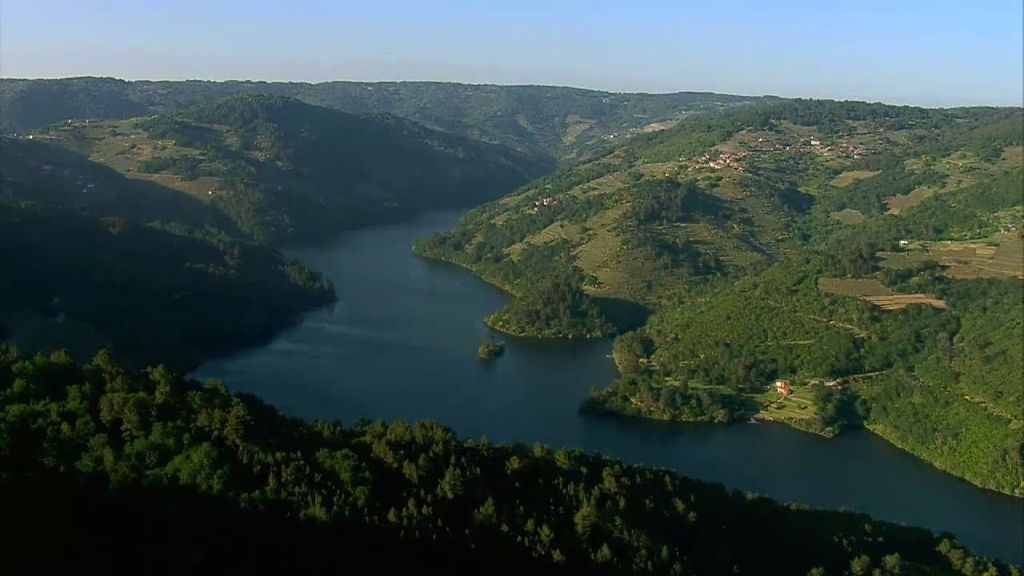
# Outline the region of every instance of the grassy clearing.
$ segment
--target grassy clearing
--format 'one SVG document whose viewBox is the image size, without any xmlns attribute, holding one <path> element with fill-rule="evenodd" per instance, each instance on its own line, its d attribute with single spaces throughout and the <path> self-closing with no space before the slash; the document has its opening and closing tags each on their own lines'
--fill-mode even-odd
<svg viewBox="0 0 1024 576">
<path fill-rule="evenodd" d="M 201 177 L 191 180 L 186 180 L 168 172 L 150 173 L 143 172 L 141 168 L 144 162 L 158 158 L 195 158 L 201 161 L 205 159 L 203 151 L 183 146 L 172 140 L 153 139 L 147 133 L 136 126 L 136 119 L 114 121 L 91 122 L 77 121 L 37 136 L 41 140 L 50 141 L 82 154 L 95 162 L 108 166 L 130 178 L 150 181 L 205 200 L 218 189 L 219 179 L 212 177 Z"/>
<path fill-rule="evenodd" d="M 625 186 L 625 180 L 624 173 L 620 172 L 615 172 L 584 183 L 566 192 L 579 197 L 595 194 L 603 194 L 613 192 Z"/>
<path fill-rule="evenodd" d="M 511 259 L 518 259 L 523 251 L 530 246 L 547 244 L 564 239 L 576 244 L 583 234 L 583 227 L 575 224 L 568 224 L 562 221 L 556 221 L 539 232 L 514 245 L 508 247 L 505 252 Z"/>
<path fill-rule="evenodd" d="M 562 135 L 562 142 L 566 145 L 572 145 L 581 135 L 595 127 L 596 124 L 593 120 L 577 117 L 566 118 L 572 123 L 567 127 Z"/>
<path fill-rule="evenodd" d="M 761 408 L 758 416 L 766 419 L 777 418 L 812 419 L 818 419 L 818 414 L 813 401 L 813 395 L 809 386 L 793 386 L 793 392 L 790 396 L 784 397 L 775 390 L 770 390 L 753 396 Z"/>
<path fill-rule="evenodd" d="M 850 170 L 842 173 L 837 176 L 831 181 L 831 185 L 835 187 L 842 188 L 850 185 L 857 181 L 866 179 L 878 175 L 881 171 L 861 170 Z"/>
<path fill-rule="evenodd" d="M 575 248 L 576 263 L 585 273 L 594 275 L 599 280 L 599 286 L 593 289 L 594 293 L 599 295 L 624 297 L 629 293 L 628 284 L 619 263 L 623 257 L 623 243 L 621 237 L 614 231 L 614 227 L 629 207 L 626 205 L 621 205 L 595 215 L 586 222 L 588 233 L 586 239 Z"/>
<path fill-rule="evenodd" d="M 545 244 L 564 239 L 574 242 L 580 238 L 583 230 L 581 226 L 573 224 L 568 224 L 562 221 L 557 221 L 529 238 L 526 243 L 533 245 Z"/>
<path fill-rule="evenodd" d="M 857 225 L 862 223 L 867 218 L 860 211 L 848 208 L 840 211 L 830 213 L 830 216 L 834 219 L 846 225 Z"/>
<path fill-rule="evenodd" d="M 832 437 L 836 435 L 836 431 L 823 423 L 814 404 L 812 392 L 808 386 L 795 386 L 791 395 L 783 398 L 777 391 L 773 390 L 750 396 L 759 405 L 759 410 L 754 417 L 759 420 L 782 423 L 804 431 L 827 437 Z"/>
<path fill-rule="evenodd" d="M 818 280 L 819 290 L 826 293 L 844 296 L 863 297 L 888 296 L 893 294 L 892 290 L 887 287 L 879 280 L 872 278 L 844 278 L 822 277 Z"/>
<path fill-rule="evenodd" d="M 876 279 L 872 278 L 841 278 L 821 277 L 818 282 L 819 290 L 826 293 L 859 298 L 889 311 L 901 309 L 913 304 L 923 304 L 932 306 L 936 308 L 945 309 L 947 306 L 945 301 L 923 294 L 897 294 Z"/>
<path fill-rule="evenodd" d="M 929 197 L 935 193 L 935 190 L 926 186 L 922 186 L 915 189 L 908 194 L 898 194 L 885 199 L 887 207 L 887 214 L 895 215 L 899 215 L 911 208 L 920 204 Z"/>
<path fill-rule="evenodd" d="M 686 166 L 678 162 L 660 162 L 644 164 L 635 168 L 639 173 L 647 177 L 657 178 L 668 177 L 678 177 L 686 174 Z"/>
<path fill-rule="evenodd" d="M 652 122 L 640 128 L 638 132 L 645 133 L 649 133 L 667 130 L 678 124 L 679 120 L 665 120 L 667 121 Z"/>
</svg>

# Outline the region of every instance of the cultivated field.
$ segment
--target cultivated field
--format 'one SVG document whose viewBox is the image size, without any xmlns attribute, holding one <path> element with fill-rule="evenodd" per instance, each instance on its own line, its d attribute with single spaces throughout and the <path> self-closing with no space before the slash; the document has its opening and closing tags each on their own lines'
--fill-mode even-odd
<svg viewBox="0 0 1024 576">
<path fill-rule="evenodd" d="M 863 222 L 866 218 L 860 211 L 848 208 L 843 210 L 831 213 L 830 216 L 834 219 L 848 225 L 857 225 Z"/>
<path fill-rule="evenodd" d="M 889 296 L 894 293 L 879 280 L 872 278 L 844 278 L 822 277 L 818 281 L 818 286 L 820 290 L 827 293 L 845 296 L 860 297 Z"/>
<path fill-rule="evenodd" d="M 885 200 L 887 207 L 887 214 L 899 215 L 911 208 L 920 204 L 926 199 L 936 192 L 929 187 L 923 186 L 915 189 L 908 194 L 898 194 L 888 198 Z"/>
<path fill-rule="evenodd" d="M 850 170 L 842 173 L 835 177 L 831 182 L 832 186 L 843 188 L 857 181 L 873 177 L 880 173 L 880 171 L 860 170 Z"/>
<path fill-rule="evenodd" d="M 989 240 L 925 242 L 917 242 L 912 244 L 907 252 L 880 252 L 882 266 L 893 268 L 900 268 L 931 261 L 946 267 L 946 274 L 954 278 L 967 279 L 991 277 L 1011 277 L 1024 278 L 1024 243 L 1020 237 L 1011 233 L 1003 233 Z"/>
<path fill-rule="evenodd" d="M 777 418 L 814 419 L 819 418 L 814 403 L 810 387 L 797 385 L 792 388 L 793 392 L 790 396 L 784 397 L 773 389 L 755 396 L 762 409 L 758 416 L 767 419 Z"/>
<path fill-rule="evenodd" d="M 147 161 L 159 158 L 195 158 L 201 162 L 205 161 L 205 154 L 200 150 L 183 146 L 172 140 L 154 139 L 137 126 L 137 119 L 95 122 L 75 121 L 37 135 L 35 139 L 54 142 L 84 155 L 93 161 L 111 167 L 129 178 L 148 180 L 205 200 L 216 192 L 220 179 L 207 176 L 186 180 L 168 172 L 147 173 L 142 170 Z M 214 162 L 203 165 L 216 171 L 220 166 Z"/>
<path fill-rule="evenodd" d="M 923 294 L 899 294 L 895 293 L 878 280 L 871 278 L 843 278 L 821 277 L 818 282 L 819 289 L 826 293 L 858 298 L 871 303 L 885 310 L 898 310 L 913 304 L 923 304 L 942 309 L 946 309 L 946 301 Z"/>
<path fill-rule="evenodd" d="M 899 310 L 913 304 L 925 304 L 940 309 L 947 309 L 946 301 L 918 293 L 916 294 L 895 294 L 888 296 L 865 296 L 861 298 L 878 306 L 884 310 Z"/>
</svg>

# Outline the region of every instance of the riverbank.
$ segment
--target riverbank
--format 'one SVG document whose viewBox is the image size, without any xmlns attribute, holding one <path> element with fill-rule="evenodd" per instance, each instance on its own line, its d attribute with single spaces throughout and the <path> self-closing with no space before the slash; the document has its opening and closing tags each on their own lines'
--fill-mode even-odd
<svg viewBox="0 0 1024 576">
<path fill-rule="evenodd" d="M 554 339 L 599 339 L 623 333 L 643 325 L 651 311 L 643 305 L 629 301 L 592 295 L 583 289 L 587 299 L 599 312 L 604 321 L 592 321 L 585 319 L 567 325 L 555 326 L 535 322 L 527 323 L 515 321 L 511 318 L 517 306 L 522 305 L 522 295 L 516 293 L 510 282 L 496 274 L 490 274 L 480 268 L 441 253 L 425 249 L 422 242 L 415 242 L 412 248 L 412 253 L 426 260 L 453 265 L 468 271 L 482 281 L 500 290 L 509 296 L 512 302 L 499 310 L 484 317 L 483 321 L 492 329 L 508 335 L 523 338 Z"/>
<path fill-rule="evenodd" d="M 286 413 L 312 420 L 435 420 L 451 427 L 462 437 L 583 449 L 633 463 L 668 469 L 735 489 L 817 508 L 849 508 L 883 519 L 950 533 L 977 551 L 1017 563 L 1024 562 L 1022 501 L 978 488 L 937 470 L 865 431 L 853 431 L 829 440 L 777 424 L 689 424 L 579 415 L 580 403 L 592 386 L 609 383 L 617 376 L 608 340 L 549 340 L 507 338 L 505 354 L 495 363 L 481 362 L 474 353 L 488 329 L 480 319 L 507 304 L 510 295 L 457 267 L 420 258 L 407 249 L 414 239 L 451 226 L 460 214 L 443 212 L 400 224 L 347 233 L 330 244 L 291 253 L 311 267 L 321 271 L 338 285 L 338 304 L 308 313 L 301 324 L 278 335 L 271 343 L 203 364 L 196 376 L 221 379 L 235 390 L 257 394 Z"/>
</svg>

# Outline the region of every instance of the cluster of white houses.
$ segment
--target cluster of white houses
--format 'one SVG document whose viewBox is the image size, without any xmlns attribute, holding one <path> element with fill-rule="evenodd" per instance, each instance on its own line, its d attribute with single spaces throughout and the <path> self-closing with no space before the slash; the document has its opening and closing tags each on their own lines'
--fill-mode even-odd
<svg viewBox="0 0 1024 576">
<path fill-rule="evenodd" d="M 538 213 L 541 209 L 551 207 L 557 205 L 557 200 L 552 197 L 547 197 L 534 201 L 529 213 L 535 214 Z"/>
<path fill-rule="evenodd" d="M 744 166 L 739 162 L 747 156 L 746 152 L 741 151 L 736 153 L 728 152 L 723 152 L 713 157 L 711 153 L 706 153 L 691 166 L 689 170 L 694 170 L 704 168 L 709 168 L 715 170 L 726 168 L 732 168 L 740 172 L 745 170 Z"/>
</svg>

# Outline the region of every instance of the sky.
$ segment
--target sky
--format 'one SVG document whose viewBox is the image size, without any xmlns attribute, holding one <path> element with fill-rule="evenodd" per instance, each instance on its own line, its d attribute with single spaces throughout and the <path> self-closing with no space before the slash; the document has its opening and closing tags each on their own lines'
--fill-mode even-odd
<svg viewBox="0 0 1024 576">
<path fill-rule="evenodd" d="M 229 79 L 314 82 L 329 80 L 435 80 L 477 83 L 566 85 L 614 91 L 668 92 L 690 90 L 755 95 L 849 99 L 929 106 L 1022 104 L 1022 0 L 797 0 L 641 1 L 522 0 L 516 1 L 375 0 L 371 2 L 303 0 L 0 0 L 0 77 L 109 76 L 128 79 Z"/>
</svg>

